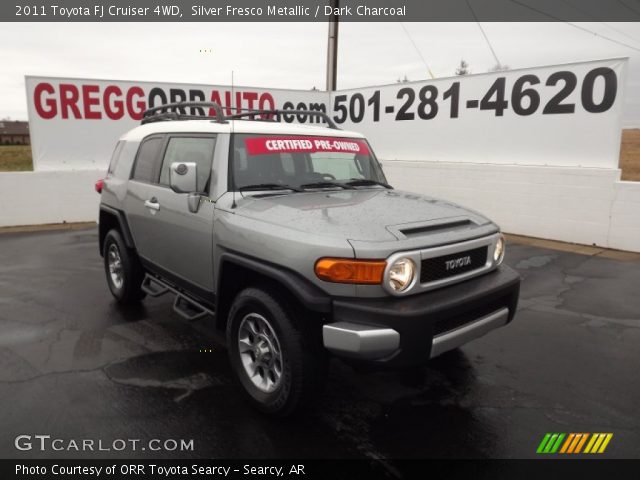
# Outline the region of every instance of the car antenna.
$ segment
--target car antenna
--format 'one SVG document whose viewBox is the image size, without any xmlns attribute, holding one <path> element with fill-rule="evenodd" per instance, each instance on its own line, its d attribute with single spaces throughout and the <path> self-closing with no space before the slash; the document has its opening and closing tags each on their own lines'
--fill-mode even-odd
<svg viewBox="0 0 640 480">
<path fill-rule="evenodd" d="M 234 153 L 232 157 L 231 168 L 230 174 L 231 174 L 233 190 L 232 195 L 232 203 L 231 208 L 234 209 L 237 207 L 235 196 L 235 178 L 234 174 L 235 156 L 235 147 L 234 149 Z M 234 92 L 234 72 L 232 69 L 231 74 L 231 103 L 233 106 Z M 235 122 L 232 118 L 231 123 L 231 136 L 230 141 L 235 143 L 234 130 Z M 231 156 L 231 150 L 230 153 Z"/>
</svg>

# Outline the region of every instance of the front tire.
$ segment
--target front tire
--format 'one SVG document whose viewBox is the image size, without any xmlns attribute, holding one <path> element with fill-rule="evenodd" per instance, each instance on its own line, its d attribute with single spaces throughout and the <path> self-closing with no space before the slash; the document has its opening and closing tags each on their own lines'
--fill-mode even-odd
<svg viewBox="0 0 640 480">
<path fill-rule="evenodd" d="M 117 301 L 122 304 L 136 304 L 146 295 L 141 288 L 144 273 L 137 257 L 133 251 L 127 248 L 120 234 L 117 230 L 110 230 L 105 237 L 103 248 L 104 267 L 108 285 L 112 294 Z"/>
<path fill-rule="evenodd" d="M 299 318 L 292 307 L 286 304 L 277 295 L 258 288 L 247 288 L 237 295 L 230 309 L 226 333 L 230 361 L 239 381 L 250 400 L 259 410 L 272 415 L 287 416 L 309 407 L 317 400 L 326 379 L 327 357 L 319 342 L 319 335 L 313 329 L 312 319 Z"/>
</svg>

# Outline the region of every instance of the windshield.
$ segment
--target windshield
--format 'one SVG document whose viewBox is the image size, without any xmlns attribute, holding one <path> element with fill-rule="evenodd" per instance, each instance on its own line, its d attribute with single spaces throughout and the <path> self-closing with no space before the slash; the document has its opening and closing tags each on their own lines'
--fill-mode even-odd
<svg viewBox="0 0 640 480">
<path fill-rule="evenodd" d="M 284 189 L 301 190 L 313 188 L 357 188 L 370 187 L 379 184 L 386 186 L 386 180 L 380 166 L 365 139 L 352 138 L 309 136 L 275 136 L 255 134 L 234 134 L 232 146 L 233 150 L 231 171 L 230 188 L 235 190 L 250 189 Z"/>
</svg>

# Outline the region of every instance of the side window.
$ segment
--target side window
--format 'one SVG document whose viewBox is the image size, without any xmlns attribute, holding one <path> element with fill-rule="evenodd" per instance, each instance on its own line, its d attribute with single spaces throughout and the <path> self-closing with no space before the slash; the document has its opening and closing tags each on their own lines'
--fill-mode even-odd
<svg viewBox="0 0 640 480">
<path fill-rule="evenodd" d="M 121 152 L 125 142 L 123 141 L 119 141 L 116 145 L 116 146 L 112 155 L 109 166 L 108 171 L 110 174 L 114 172 L 119 159 L 120 155 Z"/>
<path fill-rule="evenodd" d="M 171 137 L 168 143 L 164 157 L 160 174 L 160 184 L 168 186 L 170 183 L 170 168 L 172 163 L 179 162 L 192 162 L 196 163 L 197 173 L 197 188 L 199 192 L 207 192 L 211 171 L 216 137 Z"/>
<path fill-rule="evenodd" d="M 154 137 L 144 140 L 139 149 L 134 171 L 132 179 L 149 183 L 155 183 L 157 176 L 157 165 L 159 161 L 159 151 L 163 141 L 162 137 Z"/>
<path fill-rule="evenodd" d="M 112 174 L 119 178 L 128 178 L 130 175 L 132 166 L 134 162 L 139 146 L 137 143 L 130 141 L 122 141 L 123 145 L 119 154 L 117 163 Z"/>
</svg>

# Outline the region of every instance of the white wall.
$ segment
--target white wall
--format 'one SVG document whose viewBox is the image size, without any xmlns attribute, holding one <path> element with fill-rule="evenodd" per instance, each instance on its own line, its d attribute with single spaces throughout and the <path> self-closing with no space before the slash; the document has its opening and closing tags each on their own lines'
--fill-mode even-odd
<svg viewBox="0 0 640 480">
<path fill-rule="evenodd" d="M 620 182 L 620 169 L 610 169 L 522 166 L 414 161 L 383 161 L 383 166 L 389 181 L 394 187 L 450 200 L 481 212 L 497 222 L 505 232 L 542 238 L 634 251 L 640 251 L 640 182 Z"/>
<path fill-rule="evenodd" d="M 640 251 L 640 182 L 633 182 L 621 181 L 614 184 L 615 198 L 611 210 L 611 220 L 609 236 L 609 243 L 615 248 L 632 251 Z"/>
<path fill-rule="evenodd" d="M 383 161 L 383 166 L 389 180 L 395 187 L 450 200 L 477 210 L 496 221 L 505 232 L 536 237 L 640 252 L 640 182 L 619 182 L 620 171 L 616 169 L 599 169 L 552 167 L 533 167 L 414 161 Z M 98 213 L 99 196 L 94 190 L 94 182 L 104 176 L 103 170 L 29 172 L 0 173 L 0 226 L 31 225 L 70 222 L 96 221 Z"/>
<path fill-rule="evenodd" d="M 0 172 L 0 227 L 5 226 L 48 224 L 52 223 L 97 221 L 100 196 L 94 191 L 94 185 L 97 180 L 105 176 L 105 170 L 70 170 L 66 171 L 20 172 Z"/>
</svg>

